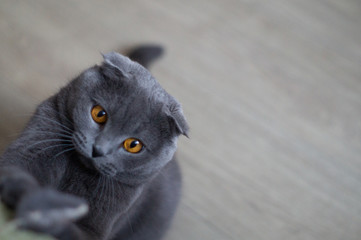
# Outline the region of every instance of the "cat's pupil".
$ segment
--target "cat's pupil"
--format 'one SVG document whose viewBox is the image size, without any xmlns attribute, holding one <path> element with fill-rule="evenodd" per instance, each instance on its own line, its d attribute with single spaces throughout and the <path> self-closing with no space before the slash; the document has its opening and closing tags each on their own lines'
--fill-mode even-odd
<svg viewBox="0 0 361 240">
<path fill-rule="evenodd" d="M 135 140 L 131 142 L 130 147 L 131 148 L 132 148 L 136 147 L 139 143 L 139 141 Z"/>
<path fill-rule="evenodd" d="M 97 118 L 98 116 L 99 118 L 104 116 L 106 114 L 105 111 L 101 111 L 97 114 Z"/>
</svg>

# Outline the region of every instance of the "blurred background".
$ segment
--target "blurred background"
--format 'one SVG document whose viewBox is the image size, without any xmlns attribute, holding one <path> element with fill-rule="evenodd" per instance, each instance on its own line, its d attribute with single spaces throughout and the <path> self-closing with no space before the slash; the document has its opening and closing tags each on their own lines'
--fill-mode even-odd
<svg viewBox="0 0 361 240">
<path fill-rule="evenodd" d="M 165 239 L 174 240 L 303 239 L 361 239 L 361 7 L 360 0 L 206 0 L 181 1 L 169 0 L 149 1 L 145 0 L 101 1 L 70 0 L 54 1 L 44 0 L 24 1 L 0 0 L 0 145 L 2 150 L 20 131 L 37 105 L 43 100 L 55 93 L 70 80 L 86 68 L 103 61 L 100 53 L 115 50 L 120 52 L 142 43 L 160 43 L 166 48 L 166 55 L 152 67 L 152 72 L 164 88 L 181 102 L 191 128 L 190 139 L 181 138 L 178 153 L 184 180 L 183 198 L 172 227 Z"/>
</svg>

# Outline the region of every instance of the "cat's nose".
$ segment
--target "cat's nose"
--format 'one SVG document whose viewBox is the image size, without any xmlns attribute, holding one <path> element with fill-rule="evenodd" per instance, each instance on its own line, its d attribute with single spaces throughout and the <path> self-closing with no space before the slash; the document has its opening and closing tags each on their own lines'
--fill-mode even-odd
<svg viewBox="0 0 361 240">
<path fill-rule="evenodd" d="M 98 157 L 104 156 L 105 154 L 104 150 L 100 147 L 95 145 L 94 144 L 92 151 L 92 156 L 93 158 Z"/>
</svg>

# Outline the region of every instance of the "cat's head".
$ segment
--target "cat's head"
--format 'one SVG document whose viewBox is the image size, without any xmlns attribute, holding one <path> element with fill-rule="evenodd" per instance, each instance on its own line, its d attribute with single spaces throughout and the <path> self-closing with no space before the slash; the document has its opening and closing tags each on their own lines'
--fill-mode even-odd
<svg viewBox="0 0 361 240">
<path fill-rule="evenodd" d="M 73 123 L 73 141 L 80 160 L 87 167 L 94 169 L 101 174 L 129 184 L 142 182 L 150 177 L 170 161 L 175 153 L 178 135 L 187 135 L 188 127 L 179 103 L 165 91 L 144 67 L 117 53 L 104 54 L 104 61 L 102 65 L 93 67 L 85 71 L 69 85 L 67 97 L 67 111 Z"/>
</svg>

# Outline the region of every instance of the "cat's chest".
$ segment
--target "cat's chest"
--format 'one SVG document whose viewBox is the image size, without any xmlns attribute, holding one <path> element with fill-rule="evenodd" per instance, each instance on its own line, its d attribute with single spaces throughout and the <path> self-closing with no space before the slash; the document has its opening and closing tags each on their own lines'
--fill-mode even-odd
<svg viewBox="0 0 361 240">
<path fill-rule="evenodd" d="M 131 204 L 132 199 L 135 195 L 134 191 L 128 187 L 109 177 L 104 176 L 98 173 L 86 169 L 82 166 L 78 164 L 69 164 L 65 172 L 63 177 L 58 186 L 58 190 L 79 196 L 86 199 L 91 209 L 105 213 L 112 212 L 116 213 L 127 207 L 127 205 Z"/>
</svg>

